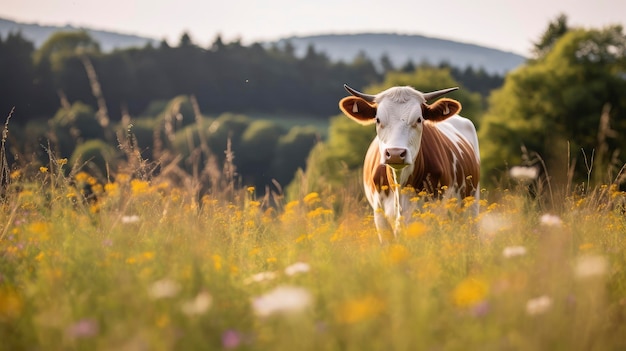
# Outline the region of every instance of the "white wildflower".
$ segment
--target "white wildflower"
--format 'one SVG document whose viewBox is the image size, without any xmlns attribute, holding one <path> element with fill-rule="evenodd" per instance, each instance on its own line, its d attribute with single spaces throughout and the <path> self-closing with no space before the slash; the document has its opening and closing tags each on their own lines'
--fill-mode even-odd
<svg viewBox="0 0 626 351">
<path fill-rule="evenodd" d="M 190 316 L 195 315 L 199 315 L 203 314 L 211 307 L 213 300 L 212 296 L 206 292 L 201 292 L 193 299 L 183 303 L 181 307 L 182 311 L 186 314 Z"/>
<path fill-rule="evenodd" d="M 287 286 L 279 286 L 265 294 L 252 299 L 252 306 L 256 315 L 260 317 L 265 317 L 276 314 L 286 314 L 299 312 L 304 310 L 310 306 L 312 302 L 312 296 L 309 291 L 301 287 Z"/>
<path fill-rule="evenodd" d="M 130 215 L 132 216 L 123 216 L 121 219 L 122 223 L 126 224 L 130 224 L 139 222 L 140 219 L 139 216 L 135 215 Z"/>
<path fill-rule="evenodd" d="M 545 295 L 538 297 L 527 301 L 526 306 L 526 310 L 527 314 L 532 315 L 537 315 L 545 313 L 549 309 L 551 308 L 552 304 L 552 299 Z"/>
<path fill-rule="evenodd" d="M 148 291 L 148 292 L 151 297 L 155 299 L 168 298 L 173 297 L 177 295 L 181 288 L 179 284 L 172 280 L 166 278 L 152 283 Z"/>
<path fill-rule="evenodd" d="M 510 169 L 509 173 L 511 177 L 516 180 L 521 182 L 525 182 L 533 180 L 538 177 L 538 169 L 535 167 L 514 166 Z"/>
<path fill-rule="evenodd" d="M 506 258 L 510 258 L 518 256 L 522 256 L 526 254 L 527 252 L 526 248 L 523 246 L 508 246 L 510 247 L 505 247 L 503 251 L 503 256 Z"/>
<path fill-rule="evenodd" d="M 486 213 L 479 221 L 479 226 L 482 239 L 491 239 L 499 232 L 504 231 L 510 229 L 512 225 L 510 220 L 503 216 L 499 214 L 495 213 Z"/>
<path fill-rule="evenodd" d="M 577 258 L 574 269 L 575 276 L 582 279 L 596 276 L 600 276 L 606 274 L 609 265 L 607 260 L 605 257 L 598 255 L 588 255 Z"/>
<path fill-rule="evenodd" d="M 550 214 L 545 214 L 541 216 L 540 221 L 541 225 L 542 225 L 550 227 L 559 227 L 562 225 L 562 221 L 558 216 Z"/>
<path fill-rule="evenodd" d="M 251 283 L 267 281 L 275 279 L 277 277 L 277 273 L 275 272 L 260 272 L 249 277 L 244 280 L 244 284 L 251 284 Z"/>
<path fill-rule="evenodd" d="M 302 262 L 297 262 L 285 268 L 285 272 L 288 276 L 292 276 L 301 273 L 305 273 L 310 271 L 310 267 L 309 264 Z"/>
</svg>

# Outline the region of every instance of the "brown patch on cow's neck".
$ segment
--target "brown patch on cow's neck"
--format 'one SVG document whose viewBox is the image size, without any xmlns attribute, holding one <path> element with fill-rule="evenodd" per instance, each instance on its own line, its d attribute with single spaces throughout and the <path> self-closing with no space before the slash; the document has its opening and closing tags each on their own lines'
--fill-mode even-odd
<svg viewBox="0 0 626 351">
<path fill-rule="evenodd" d="M 478 185 L 480 172 L 479 167 L 479 162 L 471 145 L 462 137 L 458 146 L 450 140 L 432 123 L 427 121 L 424 125 L 420 149 L 415 161 L 414 171 L 409 178 L 407 184 L 411 185 L 418 191 L 422 190 L 438 196 L 441 187 L 456 184 L 460 195 L 464 197 L 472 195 Z M 455 157 L 457 161 L 456 173 L 453 167 Z"/>
</svg>

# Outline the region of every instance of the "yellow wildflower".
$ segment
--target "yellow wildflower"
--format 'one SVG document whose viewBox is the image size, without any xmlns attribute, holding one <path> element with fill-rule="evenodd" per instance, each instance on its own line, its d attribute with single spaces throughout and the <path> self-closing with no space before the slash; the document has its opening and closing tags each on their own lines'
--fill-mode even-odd
<svg viewBox="0 0 626 351">
<path fill-rule="evenodd" d="M 80 183 L 86 183 L 88 178 L 90 177 L 88 173 L 84 172 L 80 172 L 75 175 L 75 180 Z"/>
<path fill-rule="evenodd" d="M 455 209 L 457 208 L 458 204 L 458 200 L 456 197 L 453 197 L 449 198 L 444 206 L 444 208 L 448 210 Z"/>
<path fill-rule="evenodd" d="M 19 196 L 20 199 L 24 197 L 29 197 L 33 195 L 34 193 L 30 190 L 24 190 L 20 192 L 18 196 Z"/>
<path fill-rule="evenodd" d="M 173 188 L 170 194 L 170 198 L 173 202 L 177 203 L 181 201 L 183 194 L 182 194 L 180 189 L 176 188 Z"/>
<path fill-rule="evenodd" d="M 21 171 L 19 170 L 15 170 L 10 173 L 10 179 L 13 180 L 19 179 L 19 178 L 21 175 Z"/>
<path fill-rule="evenodd" d="M 260 248 L 254 248 L 248 252 L 248 256 L 250 256 L 251 257 L 256 255 L 260 253 Z"/>
<path fill-rule="evenodd" d="M 104 187 L 100 184 L 95 184 L 91 186 L 92 192 L 97 195 L 99 195 L 103 193 L 104 191 Z"/>
<path fill-rule="evenodd" d="M 108 183 L 104 185 L 104 189 L 106 193 L 110 196 L 117 196 L 119 193 L 119 187 L 117 183 Z"/>
<path fill-rule="evenodd" d="M 311 192 L 305 196 L 303 200 L 305 204 L 310 206 L 315 204 L 316 203 L 321 201 L 321 200 L 318 193 L 316 192 Z"/>
<path fill-rule="evenodd" d="M 482 301 L 487 296 L 488 290 L 488 284 L 479 278 L 468 277 L 459 283 L 455 288 L 452 294 L 452 298 L 455 304 L 460 307 L 471 307 Z"/>
<path fill-rule="evenodd" d="M 67 158 L 61 158 L 63 159 L 59 159 L 58 158 L 57 163 L 59 166 L 63 166 L 67 164 L 68 162 Z"/>
<path fill-rule="evenodd" d="M 142 257 L 145 261 L 152 260 L 154 258 L 155 254 L 155 252 L 151 251 L 147 251 L 143 253 L 142 252 Z"/>
<path fill-rule="evenodd" d="M 37 234 L 41 237 L 42 240 L 47 240 L 49 237 L 49 227 L 47 223 L 43 222 L 34 222 L 28 226 L 27 231 L 28 231 L 32 233 Z"/>
<path fill-rule="evenodd" d="M 39 167 L 40 172 L 43 173 L 47 173 L 48 171 L 48 167 L 40 166 L 42 167 Z"/>
<path fill-rule="evenodd" d="M 299 201 L 295 200 L 293 201 L 291 201 L 285 205 L 285 212 L 293 212 L 298 205 L 299 205 Z"/>
<path fill-rule="evenodd" d="M 408 185 L 401 189 L 401 194 L 404 195 L 413 195 L 415 193 L 415 189 L 412 186 Z"/>
<path fill-rule="evenodd" d="M 369 295 L 356 299 L 347 301 L 340 305 L 336 313 L 336 319 L 341 323 L 351 324 L 370 319 L 376 317 L 385 310 L 385 302 L 373 295 Z"/>
<path fill-rule="evenodd" d="M 402 245 L 398 244 L 391 244 L 388 248 L 384 255 L 384 260 L 389 264 L 393 265 L 401 263 L 405 261 L 409 258 L 410 254 L 406 247 Z"/>
<path fill-rule="evenodd" d="M 131 191 L 133 195 L 146 194 L 149 190 L 149 182 L 141 180 L 136 179 L 132 179 L 130 184 L 131 186 Z"/>
<path fill-rule="evenodd" d="M 220 271 L 222 267 L 222 257 L 219 255 L 216 254 L 212 256 L 213 264 L 214 264 L 214 268 L 216 271 Z"/>
<path fill-rule="evenodd" d="M 472 196 L 468 196 L 463 199 L 463 206 L 466 207 L 473 205 L 475 202 L 475 198 Z"/>
<path fill-rule="evenodd" d="M 302 234 L 297 238 L 295 242 L 298 243 L 302 242 L 303 241 L 309 240 L 313 237 L 312 236 L 311 234 Z"/>
<path fill-rule="evenodd" d="M 332 210 L 328 210 L 321 207 L 319 207 L 315 209 L 308 212 L 307 215 L 308 218 L 311 219 L 327 215 L 332 215 Z"/>
<path fill-rule="evenodd" d="M 165 190 L 169 188 L 170 187 L 170 183 L 167 181 L 160 181 L 156 186 L 157 190 Z"/>
<path fill-rule="evenodd" d="M 18 293 L 14 290 L 9 288 L 0 288 L 0 321 L 6 319 L 10 319 L 15 318 L 19 316 L 21 312 L 23 307 L 23 303 L 21 298 Z"/>
<path fill-rule="evenodd" d="M 201 197 L 201 202 L 203 206 L 214 206 L 218 204 L 218 200 L 216 199 L 211 198 L 209 195 L 203 195 L 202 199 Z M 162 182 L 161 184 L 163 184 Z"/>
<path fill-rule="evenodd" d="M 262 222 L 266 224 L 268 224 L 272 222 L 273 220 L 275 211 L 274 208 L 270 207 L 268 207 L 264 212 L 262 218 Z"/>
<path fill-rule="evenodd" d="M 116 182 L 121 183 L 127 183 L 130 179 L 130 175 L 123 173 L 121 173 L 116 175 Z"/>
<path fill-rule="evenodd" d="M 428 231 L 428 227 L 424 224 L 421 222 L 413 222 L 407 227 L 406 232 L 406 236 L 410 238 L 415 238 L 423 235 L 424 234 Z"/>
<path fill-rule="evenodd" d="M 497 209 L 500 206 L 496 203 L 494 203 L 490 204 L 487 208 L 487 212 L 491 212 Z"/>
<path fill-rule="evenodd" d="M 231 275 L 235 276 L 236 275 L 239 273 L 239 268 L 237 266 L 233 265 L 230 266 L 230 271 Z"/>
<path fill-rule="evenodd" d="M 90 205 L 89 210 L 90 213 L 98 213 L 100 210 L 100 204 L 98 203 L 94 203 Z"/>
</svg>

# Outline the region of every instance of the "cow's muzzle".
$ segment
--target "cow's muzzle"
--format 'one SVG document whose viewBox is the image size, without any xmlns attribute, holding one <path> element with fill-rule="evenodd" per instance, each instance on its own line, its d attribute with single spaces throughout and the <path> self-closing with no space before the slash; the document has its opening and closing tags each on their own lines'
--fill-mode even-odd
<svg viewBox="0 0 626 351">
<path fill-rule="evenodd" d="M 408 150 L 405 148 L 388 148 L 384 150 L 384 164 L 392 166 L 399 166 L 403 167 L 409 164 L 407 158 L 408 154 Z"/>
</svg>

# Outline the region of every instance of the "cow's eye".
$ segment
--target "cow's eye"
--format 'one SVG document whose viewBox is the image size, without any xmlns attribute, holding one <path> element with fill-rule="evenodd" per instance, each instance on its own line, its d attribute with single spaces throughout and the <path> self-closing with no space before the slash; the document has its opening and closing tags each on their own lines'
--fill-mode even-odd
<svg viewBox="0 0 626 351">
<path fill-rule="evenodd" d="M 413 129 L 414 128 L 417 128 L 421 123 L 422 122 L 422 118 L 420 116 L 416 121 L 416 122 L 412 124 Z"/>
<path fill-rule="evenodd" d="M 377 116 L 376 121 L 377 122 L 375 123 L 380 124 L 380 120 Z"/>
</svg>

